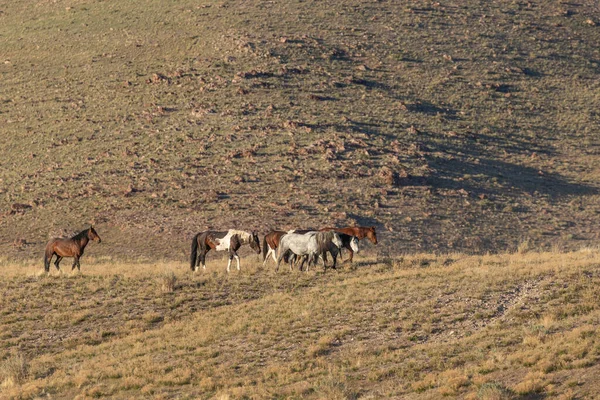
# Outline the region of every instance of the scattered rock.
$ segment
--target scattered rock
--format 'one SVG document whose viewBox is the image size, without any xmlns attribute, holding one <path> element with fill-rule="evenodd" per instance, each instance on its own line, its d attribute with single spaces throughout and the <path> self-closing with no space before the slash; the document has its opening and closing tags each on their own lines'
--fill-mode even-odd
<svg viewBox="0 0 600 400">
<path fill-rule="evenodd" d="M 420 131 L 413 125 L 411 125 L 407 130 L 408 133 L 415 135 L 420 133 Z"/>
<path fill-rule="evenodd" d="M 19 212 L 24 212 L 29 210 L 32 209 L 32 206 L 28 204 L 20 203 L 13 203 L 11 206 L 11 210 L 18 213 Z"/>
<path fill-rule="evenodd" d="M 22 249 L 27 246 L 28 242 L 23 238 L 18 238 L 14 240 L 12 246 L 18 249 Z"/>
<path fill-rule="evenodd" d="M 404 170 L 397 172 L 386 166 L 383 166 L 379 171 L 377 175 L 386 185 L 393 186 L 400 186 L 407 183 L 405 182 L 410 179 L 410 175 Z"/>
<path fill-rule="evenodd" d="M 169 82 L 169 78 L 162 74 L 158 73 L 154 73 L 150 78 L 146 80 L 146 83 L 151 84 L 156 84 L 164 82 Z"/>
</svg>

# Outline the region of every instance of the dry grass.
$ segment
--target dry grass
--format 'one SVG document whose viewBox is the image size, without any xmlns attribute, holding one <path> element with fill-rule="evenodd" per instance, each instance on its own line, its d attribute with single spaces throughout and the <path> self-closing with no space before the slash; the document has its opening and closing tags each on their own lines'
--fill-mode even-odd
<svg viewBox="0 0 600 400">
<path fill-rule="evenodd" d="M 176 274 L 172 271 L 170 272 L 166 272 L 161 275 L 158 279 L 161 285 L 161 290 L 166 293 L 170 293 L 174 291 L 176 286 L 177 278 Z"/>
<path fill-rule="evenodd" d="M 29 366 L 25 358 L 22 354 L 19 353 L 10 355 L 0 363 L 0 387 L 7 389 L 22 384 L 27 379 Z"/>
<path fill-rule="evenodd" d="M 134 397 L 254 398 L 276 397 L 297 398 L 354 398 L 363 397 L 509 399 L 531 396 L 584 398 L 600 390 L 594 377 L 598 372 L 597 320 L 599 313 L 597 302 L 600 275 L 595 271 L 600 253 L 593 249 L 578 252 L 546 253 L 533 252 L 484 256 L 411 254 L 384 264 L 359 257 L 356 267 L 327 272 L 275 271 L 245 257 L 241 272 L 226 273 L 224 266 L 198 275 L 188 272 L 186 265 L 95 263 L 80 275 L 36 276 L 34 269 L 8 266 L 2 270 L 1 358 L 6 359 L 19 348 L 29 368 L 20 382 L 2 386 L 2 397 L 29 398 L 48 393 L 57 398 L 78 396 L 119 398 Z M 171 292 L 162 290 L 165 269 L 176 275 L 177 288 Z"/>
</svg>

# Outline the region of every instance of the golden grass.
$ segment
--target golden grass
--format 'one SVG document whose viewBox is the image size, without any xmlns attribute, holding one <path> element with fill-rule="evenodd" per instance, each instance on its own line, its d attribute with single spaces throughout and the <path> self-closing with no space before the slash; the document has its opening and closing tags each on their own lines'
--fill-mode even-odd
<svg viewBox="0 0 600 400">
<path fill-rule="evenodd" d="M 25 381 L 27 377 L 29 368 L 28 364 L 23 354 L 18 353 L 9 356 L 0 363 L 0 387 L 5 388 L 10 388 L 19 385 Z"/>
<path fill-rule="evenodd" d="M 50 393 L 58 397 L 136 397 L 261 398 L 273 396 L 291 398 L 350 398 L 365 397 L 510 399 L 539 393 L 555 397 L 584 396 L 599 390 L 596 381 L 584 378 L 599 371 L 596 321 L 600 314 L 596 299 L 599 277 L 595 269 L 600 255 L 595 249 L 569 253 L 523 253 L 477 256 L 412 254 L 379 265 L 372 259 L 359 258 L 356 268 L 324 272 L 275 271 L 272 265 L 265 269 L 251 258 L 242 259 L 242 272 L 225 273 L 225 264 L 205 273 L 192 274 L 184 264 L 90 263 L 87 270 L 72 276 L 37 276 L 35 265 L 3 268 L 0 289 L 4 290 L 0 357 L 6 358 L 19 346 L 28 360 L 29 372 L 21 381 L 3 385 L 1 396 L 24 398 Z M 177 277 L 173 291 L 164 291 L 161 274 Z M 14 298 L 28 292 L 30 299 L 10 308 Z"/>
</svg>

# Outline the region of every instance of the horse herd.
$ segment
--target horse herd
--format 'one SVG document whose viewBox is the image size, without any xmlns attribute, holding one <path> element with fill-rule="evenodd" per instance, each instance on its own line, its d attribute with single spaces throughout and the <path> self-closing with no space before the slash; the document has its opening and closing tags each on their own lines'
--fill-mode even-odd
<svg viewBox="0 0 600 400">
<path fill-rule="evenodd" d="M 282 260 L 289 263 L 291 270 L 296 262 L 300 261 L 300 271 L 306 263 L 308 269 L 311 264 L 315 266 L 321 256 L 325 269 L 327 268 L 327 253 L 331 254 L 333 261 L 332 268 L 336 267 L 337 256 L 341 254 L 341 249 L 346 248 L 349 252 L 348 262 L 352 262 L 353 254 L 358 251 L 358 241 L 366 237 L 374 244 L 378 244 L 374 227 L 356 227 L 334 228 L 329 227 L 316 230 L 297 230 L 283 231 L 273 230 L 263 237 L 262 250 L 257 233 L 233 229 L 226 231 L 206 231 L 196 234 L 192 241 L 190 260 L 191 271 L 198 271 L 200 264 L 206 269 L 205 259 L 208 252 L 212 249 L 216 251 L 227 251 L 229 256 L 227 271 L 230 271 L 231 262 L 235 257 L 237 264 L 237 269 L 240 270 L 240 260 L 237 252 L 241 246 L 246 244 L 258 254 L 262 253 L 264 266 L 270 255 L 277 264 L 276 272 Z M 53 238 L 46 245 L 44 260 L 45 271 L 49 272 L 51 260 L 55 256 L 54 266 L 60 271 L 59 265 L 63 257 L 74 257 L 72 271 L 76 267 L 80 271 L 80 259 L 88 242 L 97 240 L 100 244 L 101 239 L 94 228 L 91 226 L 70 238 Z"/>
</svg>

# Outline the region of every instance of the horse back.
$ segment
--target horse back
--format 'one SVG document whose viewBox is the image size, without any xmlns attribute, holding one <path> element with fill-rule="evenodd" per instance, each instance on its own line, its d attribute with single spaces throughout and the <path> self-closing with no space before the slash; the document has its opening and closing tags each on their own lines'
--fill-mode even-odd
<svg viewBox="0 0 600 400">
<path fill-rule="evenodd" d="M 276 249 L 279 245 L 281 238 L 287 232 L 279 231 L 270 231 L 265 237 L 265 239 L 268 245 L 271 249 Z"/>
<path fill-rule="evenodd" d="M 81 255 L 82 251 L 81 247 L 77 241 L 71 239 L 57 238 L 53 238 L 47 243 L 46 248 L 46 254 L 51 254 L 55 253 L 61 257 L 72 257 L 76 255 Z"/>
<path fill-rule="evenodd" d="M 307 254 L 311 242 L 315 242 L 315 235 L 309 235 L 294 233 L 287 233 L 282 236 L 279 244 L 283 249 L 282 251 L 289 249 L 294 253 L 298 255 L 302 255 Z"/>
<path fill-rule="evenodd" d="M 215 249 L 218 244 L 216 239 L 220 236 L 218 232 L 209 231 L 205 231 L 198 234 L 196 238 L 199 247 L 203 252 L 207 249 Z"/>
<path fill-rule="evenodd" d="M 373 228 L 357 227 L 345 227 L 343 228 L 336 228 L 335 230 L 336 232 L 343 233 L 348 235 L 357 237 L 358 239 L 362 239 L 366 237 L 368 233 Z"/>
</svg>

